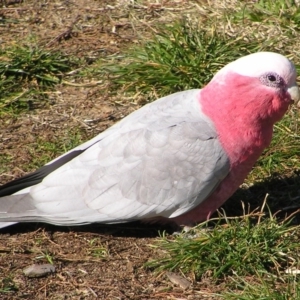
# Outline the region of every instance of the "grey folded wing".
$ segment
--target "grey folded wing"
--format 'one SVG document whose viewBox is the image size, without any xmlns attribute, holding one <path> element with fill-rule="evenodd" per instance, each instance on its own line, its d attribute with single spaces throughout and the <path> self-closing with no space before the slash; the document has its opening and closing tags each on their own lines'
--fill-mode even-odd
<svg viewBox="0 0 300 300">
<path fill-rule="evenodd" d="M 5 212 L 6 216 L 5 221 L 15 221 L 42 220 L 57 224 L 79 224 L 95 222 L 105 222 L 110 223 L 149 218 L 160 216 L 167 217 L 176 217 L 194 208 L 209 196 L 226 176 L 229 171 L 229 162 L 227 156 L 219 142 L 218 136 L 212 123 L 203 113 L 198 100 L 200 90 L 192 90 L 171 95 L 148 105 L 135 112 L 95 138 L 71 151 L 80 151 L 79 155 L 56 169 L 46 176 L 43 181 L 18 193 L 23 194 L 22 201 L 28 201 L 28 211 L 18 211 L 11 208 Z M 58 164 L 68 153 L 48 164 L 54 163 Z M 2 198 L 0 198 L 0 211 L 4 212 L 1 206 Z M 2 197 L 13 200 L 12 196 Z M 0 221 L 4 220 L 0 213 Z"/>
</svg>

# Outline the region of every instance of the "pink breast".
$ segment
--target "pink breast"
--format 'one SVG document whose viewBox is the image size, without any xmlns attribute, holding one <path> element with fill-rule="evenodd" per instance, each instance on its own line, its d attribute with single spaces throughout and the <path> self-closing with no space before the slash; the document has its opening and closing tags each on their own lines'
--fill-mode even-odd
<svg viewBox="0 0 300 300">
<path fill-rule="evenodd" d="M 217 209 L 237 190 L 249 173 L 263 151 L 269 144 L 272 138 L 273 124 L 281 118 L 288 108 L 289 102 L 288 96 L 284 93 L 276 93 L 270 89 L 260 85 L 257 79 L 234 74 L 230 74 L 224 90 L 224 83 L 212 82 L 203 90 L 199 99 L 203 111 L 214 123 L 221 143 L 230 160 L 230 172 L 213 193 L 199 205 L 188 212 L 171 219 L 179 225 L 189 225 L 206 220 Z"/>
</svg>

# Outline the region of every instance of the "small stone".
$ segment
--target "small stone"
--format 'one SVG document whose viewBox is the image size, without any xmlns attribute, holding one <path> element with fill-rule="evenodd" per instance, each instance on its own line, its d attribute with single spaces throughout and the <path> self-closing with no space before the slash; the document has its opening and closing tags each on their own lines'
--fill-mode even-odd
<svg viewBox="0 0 300 300">
<path fill-rule="evenodd" d="M 166 275 L 172 283 L 173 283 L 180 286 L 183 290 L 187 289 L 191 284 L 192 283 L 183 277 L 172 272 L 167 272 Z"/>
<path fill-rule="evenodd" d="M 53 265 L 49 264 L 34 264 L 27 267 L 23 270 L 24 275 L 30 278 L 36 278 L 46 276 L 51 273 L 53 273 L 55 272 L 55 268 Z"/>
<path fill-rule="evenodd" d="M 296 268 L 289 268 L 285 270 L 285 273 L 288 274 L 299 275 L 300 274 L 300 270 Z"/>
</svg>

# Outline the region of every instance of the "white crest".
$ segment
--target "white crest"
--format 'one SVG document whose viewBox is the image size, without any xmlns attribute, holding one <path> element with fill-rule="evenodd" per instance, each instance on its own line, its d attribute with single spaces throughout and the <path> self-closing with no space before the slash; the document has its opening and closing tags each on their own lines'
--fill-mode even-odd
<svg viewBox="0 0 300 300">
<path fill-rule="evenodd" d="M 293 63 L 288 59 L 284 56 L 280 54 L 271 52 L 258 52 L 240 58 L 230 63 L 224 67 L 215 75 L 214 79 L 220 76 L 220 75 L 224 76 L 227 72 L 233 72 L 245 76 L 254 77 L 258 77 L 268 72 L 272 72 L 276 73 L 283 78 L 288 85 L 295 82 L 297 76 L 295 67 Z"/>
</svg>

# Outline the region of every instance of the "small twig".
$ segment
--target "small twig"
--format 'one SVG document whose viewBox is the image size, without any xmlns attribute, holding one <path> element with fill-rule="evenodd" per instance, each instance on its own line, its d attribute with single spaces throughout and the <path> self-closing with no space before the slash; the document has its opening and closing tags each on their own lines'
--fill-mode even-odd
<svg viewBox="0 0 300 300">
<path fill-rule="evenodd" d="M 98 296 L 93 289 L 88 286 L 87 288 L 88 288 L 90 292 L 94 295 L 95 298 L 98 298 Z"/>
<path fill-rule="evenodd" d="M 63 80 L 62 83 L 62 84 L 71 86 L 80 87 L 91 87 L 96 86 L 104 82 L 101 80 L 102 81 L 97 81 L 85 83 L 74 83 Z"/>
<path fill-rule="evenodd" d="M 9 248 L 0 248 L 0 253 L 10 253 L 12 250 Z"/>
<path fill-rule="evenodd" d="M 224 216 L 220 218 L 221 217 L 212 218 L 205 221 L 201 223 L 194 227 L 196 227 L 196 228 L 212 221 L 219 221 L 221 219 L 232 220 L 236 220 L 243 219 L 249 217 L 261 217 L 265 216 L 265 213 L 260 212 L 254 213 L 253 212 L 242 216 L 231 217 L 227 217 L 226 215 L 226 219 Z"/>
<path fill-rule="evenodd" d="M 150 29 L 150 30 L 156 34 L 158 34 L 158 31 L 149 25 L 148 23 L 141 20 L 140 19 L 140 23 L 144 25 Z"/>
<path fill-rule="evenodd" d="M 8 10 L 20 10 L 24 11 L 29 10 L 29 8 L 21 7 L 13 7 L 11 8 L 7 7 L 3 7 L 0 9 L 0 13 L 2 10 L 10 11 Z"/>
<path fill-rule="evenodd" d="M 72 23 L 68 26 L 66 30 L 57 36 L 49 42 L 49 43 L 45 45 L 49 47 L 51 46 L 56 42 L 60 42 L 63 38 L 65 39 L 71 36 L 73 29 L 74 25 L 80 20 L 81 16 L 79 14 Z"/>
<path fill-rule="evenodd" d="M 98 259 L 94 259 L 90 257 L 84 258 L 69 258 L 67 257 L 63 254 L 58 254 L 55 256 L 55 260 L 57 261 L 74 262 L 98 262 L 96 263 L 103 262 L 105 260 L 107 260 L 107 258 Z"/>
<path fill-rule="evenodd" d="M 114 10 L 115 8 L 114 6 L 108 5 L 106 6 L 108 7 L 102 8 L 85 8 L 86 11 L 92 11 L 101 12 L 105 12 L 110 10 Z"/>
<path fill-rule="evenodd" d="M 281 211 L 283 211 L 298 209 L 299 210 L 300 209 L 300 205 L 290 205 L 292 206 L 288 206 L 281 209 Z M 297 199 L 299 199 L 299 197 L 294 197 Z M 294 200 L 296 199 L 292 199 Z"/>
<path fill-rule="evenodd" d="M 264 209 L 267 201 L 267 199 L 269 195 L 270 194 L 266 194 L 266 195 L 263 202 L 260 212 L 262 214 L 263 214 Z M 258 224 L 260 224 L 261 218 L 261 217 L 264 215 L 260 215 L 258 219 L 257 225 Z"/>
<path fill-rule="evenodd" d="M 78 68 L 78 69 L 73 70 L 65 74 L 68 75 L 72 75 L 76 74 L 82 70 L 82 68 Z"/>
<path fill-rule="evenodd" d="M 295 211 L 283 220 L 281 223 L 283 223 L 292 218 L 292 217 L 300 212 L 300 209 L 299 209 Z"/>
</svg>

